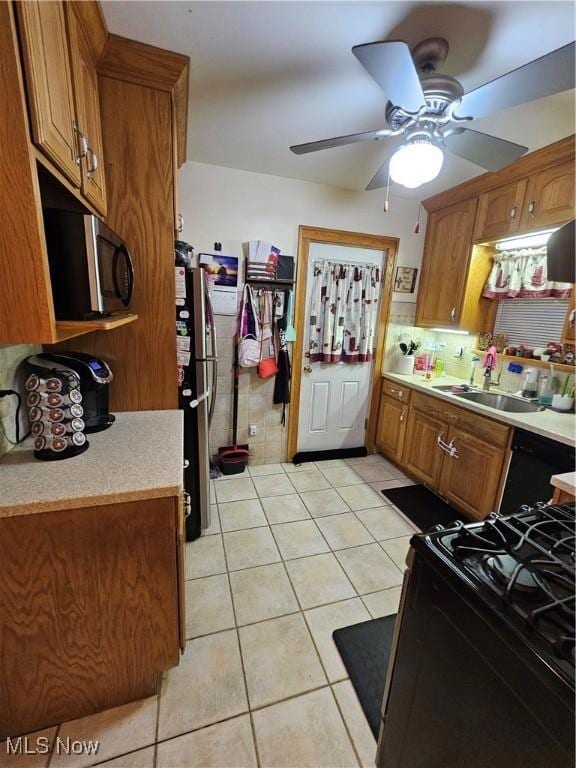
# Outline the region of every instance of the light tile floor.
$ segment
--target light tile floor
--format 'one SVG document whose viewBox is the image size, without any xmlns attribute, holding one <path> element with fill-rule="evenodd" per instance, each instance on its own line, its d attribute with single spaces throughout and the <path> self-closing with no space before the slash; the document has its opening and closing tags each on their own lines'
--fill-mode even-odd
<svg viewBox="0 0 576 768">
<path fill-rule="evenodd" d="M 212 525 L 199 540 L 187 544 L 186 563 L 187 647 L 179 666 L 164 674 L 160 695 L 66 724 L 43 735 L 101 740 L 98 756 L 77 755 L 66 759 L 66 768 L 84 768 L 98 763 L 113 768 L 323 768 L 373 766 L 377 747 L 331 636 L 334 629 L 396 612 L 400 596 L 403 562 L 414 527 L 379 491 L 383 488 L 403 486 L 412 482 L 397 468 L 376 455 L 364 458 L 321 462 L 300 467 L 278 464 L 251 467 L 243 475 L 211 482 Z M 0 753 L 0 767 L 53 768 L 64 762 L 55 755 L 7 761 Z"/>
</svg>

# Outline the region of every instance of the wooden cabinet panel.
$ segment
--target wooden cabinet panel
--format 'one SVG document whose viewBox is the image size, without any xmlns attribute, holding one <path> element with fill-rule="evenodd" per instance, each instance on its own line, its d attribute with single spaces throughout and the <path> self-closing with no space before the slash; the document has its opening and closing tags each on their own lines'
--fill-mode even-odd
<svg viewBox="0 0 576 768">
<path fill-rule="evenodd" d="M 394 381 L 388 380 L 384 378 L 382 382 L 382 394 L 386 394 L 389 398 L 395 399 L 404 403 L 409 403 L 411 394 L 410 388 L 397 383 Z"/>
<path fill-rule="evenodd" d="M 34 141 L 75 186 L 80 186 L 80 168 L 78 162 L 77 136 L 75 129 L 75 115 L 67 33 L 63 3 L 50 0 L 41 1 L 17 2 L 20 36 L 26 72 L 26 81 Z"/>
<path fill-rule="evenodd" d="M 77 122 L 82 138 L 85 142 L 85 150 L 82 157 L 82 193 L 104 217 L 106 213 L 106 196 L 100 109 L 97 72 L 90 42 L 78 18 L 75 6 L 68 4 L 66 8 L 69 36 Z"/>
<path fill-rule="evenodd" d="M 458 327 L 466 286 L 477 200 L 473 198 L 453 205 L 448 208 L 431 213 L 428 220 L 422 267 L 422 276 L 418 296 L 416 312 L 416 325 Z"/>
<path fill-rule="evenodd" d="M 529 179 L 520 227 L 522 231 L 543 228 L 560 225 L 574 218 L 575 212 L 575 196 L 574 163 L 566 163 L 565 164 L 550 168 L 535 175 Z"/>
<path fill-rule="evenodd" d="M 0 738 L 18 735 L 154 694 L 160 673 L 179 662 L 178 600 L 176 538 L 176 498 L 158 499 L 0 519 L 0 539 L 4 545 L 0 568 L 0 698 L 2 705 L 0 720 Z"/>
<path fill-rule="evenodd" d="M 439 435 L 446 439 L 448 430 L 445 422 L 412 408 L 409 413 L 403 458 L 403 463 L 406 469 L 422 481 L 434 488 L 438 487 L 441 465 L 444 454 L 438 446 L 437 442 Z"/>
<path fill-rule="evenodd" d="M 413 407 L 445 423 L 468 431 L 482 439 L 501 447 L 506 447 L 508 444 L 511 428 L 484 416 L 446 402 L 438 398 L 418 393 L 414 393 L 412 400 Z"/>
<path fill-rule="evenodd" d="M 479 199 L 474 235 L 475 241 L 490 241 L 517 232 L 519 228 L 527 183 L 526 178 L 520 181 L 497 188 L 481 195 Z"/>
<path fill-rule="evenodd" d="M 395 461 L 400 461 L 402 454 L 406 426 L 408 407 L 402 403 L 387 396 L 383 395 L 380 402 L 379 415 L 376 436 L 376 447 Z"/>
<path fill-rule="evenodd" d="M 444 453 L 439 489 L 442 495 L 472 518 L 482 519 L 496 509 L 500 487 L 501 477 L 505 467 L 507 456 L 507 449 L 497 449 L 491 444 L 455 427 L 451 427 L 448 436 L 448 442 L 453 445 L 455 452 L 453 456 Z"/>
</svg>

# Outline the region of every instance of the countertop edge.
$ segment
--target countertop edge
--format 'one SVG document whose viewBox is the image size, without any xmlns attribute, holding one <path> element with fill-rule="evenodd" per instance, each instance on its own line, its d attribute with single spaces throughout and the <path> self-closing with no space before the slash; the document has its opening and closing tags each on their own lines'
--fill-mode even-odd
<svg viewBox="0 0 576 768">
<path fill-rule="evenodd" d="M 0 506 L 0 518 L 18 517 L 63 510 L 87 508 L 143 500 L 150 500 L 169 497 L 179 497 L 183 489 L 182 485 L 144 489 L 139 489 L 131 491 L 103 494 L 73 498 L 65 498 L 57 500 L 31 502 L 6 506 Z"/>
<path fill-rule="evenodd" d="M 572 495 L 576 495 L 576 472 L 572 472 L 568 473 L 565 473 L 552 476 L 551 481 L 552 486 Z"/>
<path fill-rule="evenodd" d="M 540 435 L 572 447 L 576 446 L 576 437 L 555 432 L 545 426 L 533 425 L 514 418 L 514 414 L 507 414 L 476 403 L 472 403 L 456 396 L 433 388 L 434 384 L 415 381 L 408 375 L 385 371 L 381 373 L 383 378 L 387 378 L 411 388 L 457 406 L 481 415 L 500 423 Z M 452 378 L 456 381 L 456 377 L 445 377 L 448 379 Z M 463 380 L 458 381 L 462 384 L 467 383 Z"/>
</svg>

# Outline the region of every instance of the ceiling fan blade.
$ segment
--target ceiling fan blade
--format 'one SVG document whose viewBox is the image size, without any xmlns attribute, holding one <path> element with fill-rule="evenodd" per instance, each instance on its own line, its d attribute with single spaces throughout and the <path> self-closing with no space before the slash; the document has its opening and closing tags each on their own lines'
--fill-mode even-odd
<svg viewBox="0 0 576 768">
<path fill-rule="evenodd" d="M 382 188 L 386 186 L 388 182 L 389 170 L 389 164 L 392 152 L 390 153 L 366 187 L 366 191 Z"/>
<path fill-rule="evenodd" d="M 426 103 L 421 84 L 409 49 L 406 43 L 402 41 L 388 41 L 360 45 L 352 47 L 352 52 L 384 92 L 393 105 L 401 107 L 406 111 L 415 113 Z"/>
<path fill-rule="evenodd" d="M 384 129 L 379 131 L 372 131 L 348 135 L 312 142 L 291 146 L 290 150 L 294 153 L 299 155 L 356 143 L 368 141 L 377 141 L 389 135 L 390 131 Z"/>
<path fill-rule="evenodd" d="M 575 84 L 575 52 L 576 44 L 572 42 L 477 88 L 464 95 L 457 110 L 459 115 L 472 117 L 474 119 L 488 115 L 494 112 L 574 88 Z"/>
<path fill-rule="evenodd" d="M 445 137 L 444 141 L 447 149 L 451 152 L 490 171 L 495 171 L 500 169 L 519 158 L 528 151 L 527 147 L 486 134 L 465 128 L 459 128 L 453 133 Z"/>
</svg>

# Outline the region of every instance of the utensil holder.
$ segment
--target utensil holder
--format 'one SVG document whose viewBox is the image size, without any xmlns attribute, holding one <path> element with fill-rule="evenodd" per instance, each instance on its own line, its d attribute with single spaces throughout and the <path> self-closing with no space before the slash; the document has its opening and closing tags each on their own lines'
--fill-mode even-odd
<svg viewBox="0 0 576 768">
<path fill-rule="evenodd" d="M 414 369 L 415 359 L 413 355 L 403 355 L 398 357 L 396 363 L 394 372 L 405 375 L 409 375 L 413 373 Z"/>
</svg>

